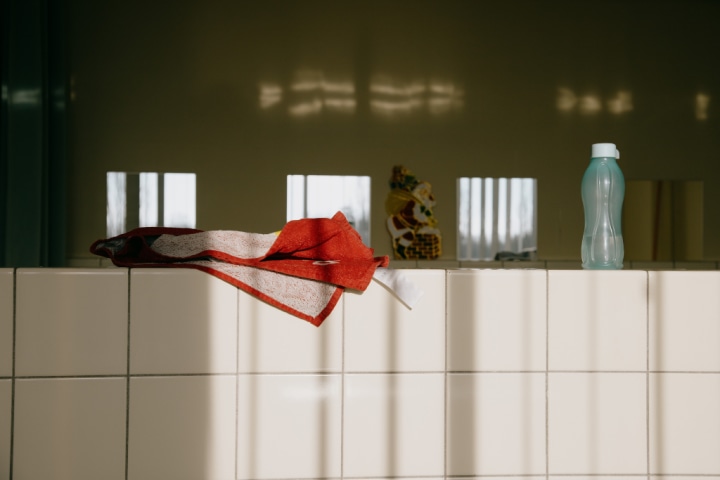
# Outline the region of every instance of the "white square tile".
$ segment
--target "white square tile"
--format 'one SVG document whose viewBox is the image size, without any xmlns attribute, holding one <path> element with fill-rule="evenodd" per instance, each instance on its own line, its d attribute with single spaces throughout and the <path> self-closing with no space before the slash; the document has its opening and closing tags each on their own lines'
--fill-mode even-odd
<svg viewBox="0 0 720 480">
<path fill-rule="evenodd" d="M 549 350 L 548 361 L 550 370 L 604 371 L 646 371 L 647 362 L 647 273 L 640 271 L 549 271 L 548 276 L 548 340 Z"/>
<path fill-rule="evenodd" d="M 135 269 L 131 270 L 130 351 L 130 368 L 132 374 L 236 373 L 237 364 L 237 288 L 213 276 L 197 270 L 166 268 L 153 269 Z"/>
<path fill-rule="evenodd" d="M 448 271 L 448 371 L 509 371 L 546 370 L 546 272 L 541 270 L 479 270 L 475 271 Z"/>
<path fill-rule="evenodd" d="M 720 272 L 694 272 L 674 271 L 672 272 L 650 272 L 650 296 L 649 300 L 650 324 L 650 369 L 656 371 L 709 371 L 720 372 Z"/>
<path fill-rule="evenodd" d="M 557 476 L 549 475 L 548 480 L 598 480 L 598 476 L 582 475 L 569 475 Z M 603 475 L 601 480 L 639 480 L 638 476 L 622 475 Z M 671 480 L 678 480 L 680 479 L 674 478 Z M 653 479 L 656 480 L 661 480 L 661 479 Z M 690 479 L 683 479 L 686 480 L 692 480 Z M 645 476 L 640 478 L 646 478 Z M 662 479 L 665 480 L 669 479 Z"/>
<path fill-rule="evenodd" d="M 650 374 L 650 464 L 651 474 L 705 474 L 720 475 L 720 374 Z"/>
<path fill-rule="evenodd" d="M 660 476 L 656 476 L 650 475 L 648 480 L 669 480 L 667 479 L 676 480 L 698 480 L 698 476 L 684 475 Z M 720 480 L 720 475 L 702 475 L 702 480 Z"/>
<path fill-rule="evenodd" d="M 128 269 L 18 269 L 16 275 L 16 375 L 22 376 L 111 375 L 124 374 L 127 370 L 128 287 Z"/>
<path fill-rule="evenodd" d="M 319 327 L 268 304 L 240 290 L 239 295 L 238 372 L 341 372 L 342 365 L 343 298 L 341 298 L 333 311 Z"/>
<path fill-rule="evenodd" d="M 646 375 L 641 373 L 549 373 L 548 385 L 549 474 L 647 474 L 647 446 Z"/>
<path fill-rule="evenodd" d="M 420 374 L 358 374 L 345 376 L 343 445 L 343 474 L 348 477 L 439 476 L 443 474 L 444 442 L 444 375 L 432 373 Z"/>
<path fill-rule="evenodd" d="M 239 479 L 317 478 L 339 477 L 341 472 L 341 375 L 238 375 L 238 426 L 237 475 Z"/>
<path fill-rule="evenodd" d="M 9 480 L 10 468 L 11 423 L 12 389 L 12 385 L 11 380 L 0 380 L 0 480 Z"/>
<path fill-rule="evenodd" d="M 410 310 L 398 298 L 382 285 L 373 281 L 363 294 L 345 292 L 345 370 L 352 372 L 368 371 L 379 372 L 425 371 L 443 371 L 445 366 L 445 270 L 406 270 L 399 273 L 423 292 L 417 304 Z"/>
<path fill-rule="evenodd" d="M 8 377 L 12 375 L 13 338 L 13 322 L 14 280 L 14 269 L 2 268 L 0 271 L 0 377 Z"/>
<path fill-rule="evenodd" d="M 13 478 L 69 480 L 125 479 L 126 427 L 126 380 L 121 378 L 45 379 L 16 380 L 14 439 L 14 461 Z"/>
<path fill-rule="evenodd" d="M 128 444 L 128 479 L 223 480 L 234 478 L 235 472 L 236 392 L 236 376 L 216 376 L 165 377 L 150 377 L 132 378 L 130 384 L 129 436 Z"/>
<path fill-rule="evenodd" d="M 447 475 L 536 475 L 545 473 L 546 456 L 545 439 L 545 373 L 468 373 L 468 374 L 448 374 L 447 453 Z"/>
</svg>

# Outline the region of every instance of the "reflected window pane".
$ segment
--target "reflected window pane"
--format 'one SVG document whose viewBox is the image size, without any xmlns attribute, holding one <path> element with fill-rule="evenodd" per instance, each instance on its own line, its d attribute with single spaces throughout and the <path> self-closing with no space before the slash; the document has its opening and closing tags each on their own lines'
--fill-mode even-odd
<svg viewBox="0 0 720 480">
<path fill-rule="evenodd" d="M 370 246 L 370 177 L 366 176 L 299 175 L 288 175 L 287 180 L 287 221 L 305 218 L 330 218 L 339 210 L 346 216 L 349 222 L 359 232 L 364 244 Z"/>
<path fill-rule="evenodd" d="M 149 172 L 139 174 L 139 226 L 144 227 L 157 226 L 159 218 L 159 204 L 158 200 L 159 182 L 159 173 Z"/>
<path fill-rule="evenodd" d="M 108 237 L 116 236 L 138 227 L 152 227 L 156 226 L 196 228 L 196 175 L 191 173 L 169 173 L 147 172 L 134 173 L 124 172 L 107 172 L 107 202 L 106 225 Z"/>
<path fill-rule="evenodd" d="M 110 237 L 120 234 L 126 230 L 126 184 L 127 174 L 124 172 L 107 172 L 107 207 L 106 216 L 107 236 Z"/>
<path fill-rule="evenodd" d="M 464 177 L 457 180 L 458 243 L 457 248 L 458 260 L 492 260 L 505 257 L 532 258 L 537 250 L 537 180 L 529 178 L 494 178 Z"/>
<path fill-rule="evenodd" d="M 196 224 L 196 197 L 195 174 L 167 173 L 163 175 L 164 177 L 164 195 L 163 200 L 164 226 L 175 227 L 194 228 Z"/>
</svg>

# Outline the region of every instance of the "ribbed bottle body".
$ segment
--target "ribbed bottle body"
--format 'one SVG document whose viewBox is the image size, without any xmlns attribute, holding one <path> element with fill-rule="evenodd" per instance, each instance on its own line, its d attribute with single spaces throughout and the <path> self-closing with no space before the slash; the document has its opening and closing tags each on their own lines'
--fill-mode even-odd
<svg viewBox="0 0 720 480">
<path fill-rule="evenodd" d="M 585 225 L 581 249 L 582 265 L 583 269 L 623 269 L 624 248 L 622 230 L 622 209 L 625 191 L 625 184 L 624 177 L 615 158 L 611 157 L 592 158 L 582 180 L 581 192 L 585 216 Z"/>
</svg>

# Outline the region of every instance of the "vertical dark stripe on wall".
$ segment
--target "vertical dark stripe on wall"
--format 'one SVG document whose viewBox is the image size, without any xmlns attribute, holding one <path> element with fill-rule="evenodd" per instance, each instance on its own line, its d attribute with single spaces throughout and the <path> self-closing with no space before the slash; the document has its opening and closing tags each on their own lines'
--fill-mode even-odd
<svg viewBox="0 0 720 480">
<path fill-rule="evenodd" d="M 19 267 L 48 266 L 63 266 L 65 254 L 65 76 L 64 5 L 61 0 L 2 0 L 3 26 L 2 63 L 3 69 L 2 142 L 2 162 L 0 184 L 1 201 L 0 226 L 0 266 Z"/>
<path fill-rule="evenodd" d="M 2 93 L 0 99 L 0 267 L 5 265 L 7 217 L 7 198 L 8 158 L 7 153 L 8 130 L 7 126 L 8 120 L 8 75 L 9 27 L 10 23 L 9 18 L 9 0 L 0 0 L 0 77 Z"/>
<path fill-rule="evenodd" d="M 66 196 L 67 108 L 69 95 L 68 90 L 68 74 L 66 50 L 66 8 L 64 0 L 48 0 L 48 54 L 47 58 L 49 103 L 47 111 L 48 127 L 48 178 L 47 211 L 48 215 L 47 232 L 44 236 L 49 266 L 54 267 L 64 266 L 66 261 L 66 215 L 67 203 Z"/>
</svg>

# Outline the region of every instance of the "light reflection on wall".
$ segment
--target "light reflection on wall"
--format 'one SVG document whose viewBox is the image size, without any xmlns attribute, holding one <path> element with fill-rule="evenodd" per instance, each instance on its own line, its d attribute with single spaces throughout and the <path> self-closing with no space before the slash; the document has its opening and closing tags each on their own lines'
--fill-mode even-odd
<svg viewBox="0 0 720 480">
<path fill-rule="evenodd" d="M 289 116 L 297 118 L 309 117 L 326 113 L 355 114 L 358 107 L 358 98 L 356 86 L 352 80 L 341 77 L 330 78 L 322 70 L 298 70 L 289 85 L 285 87 L 276 82 L 260 82 L 258 86 L 259 93 L 258 104 L 262 110 L 285 109 Z M 372 114 L 385 117 L 406 116 L 424 112 L 434 115 L 441 115 L 459 111 L 464 107 L 464 91 L 451 81 L 432 79 L 401 80 L 388 75 L 374 75 L 368 86 L 369 100 L 369 110 Z"/>
<path fill-rule="evenodd" d="M 710 101 L 710 96 L 706 94 L 702 93 L 697 93 L 695 97 L 695 116 L 697 120 L 708 120 L 708 112 Z"/>
<path fill-rule="evenodd" d="M 39 105 L 41 102 L 41 90 L 39 87 L 34 89 L 18 89 L 12 92 L 9 96 L 10 103 L 17 106 L 24 105 Z M 4 87 L 3 94 L 3 98 L 7 98 L 7 87 Z"/>
<path fill-rule="evenodd" d="M 342 78 L 330 79 L 322 71 L 312 70 L 301 70 L 295 73 L 293 80 L 289 87 L 290 95 L 287 111 L 290 116 L 297 117 L 304 117 L 319 114 L 325 111 L 353 114 L 356 108 L 355 87 L 352 81 Z"/>
<path fill-rule="evenodd" d="M 107 172 L 107 199 L 106 220 L 107 236 L 112 237 L 138 227 L 150 227 L 157 226 L 195 228 L 196 224 L 196 175 L 189 173 L 168 173 L 144 172 L 139 173 L 117 172 Z"/>
<path fill-rule="evenodd" d="M 338 211 L 342 211 L 350 223 L 358 232 L 366 245 L 370 246 L 370 205 L 371 179 L 367 176 L 304 175 L 287 175 L 287 221 L 305 218 L 330 218 Z"/>
<path fill-rule="evenodd" d="M 558 110 L 565 112 L 577 112 L 584 115 L 593 115 L 601 113 L 604 109 L 603 104 L 609 113 L 617 115 L 621 115 L 629 112 L 633 110 L 633 106 L 632 93 L 625 90 L 620 90 L 611 97 L 606 99 L 603 103 L 603 98 L 599 95 L 593 93 L 577 94 L 571 89 L 564 87 L 559 87 L 556 99 L 556 106 Z"/>
<path fill-rule="evenodd" d="M 516 254 L 528 253 L 533 255 L 537 248 L 537 180 L 530 178 L 492 178 L 462 177 L 457 180 L 458 237 L 457 254 L 458 260 L 493 260 L 499 252 L 510 252 Z"/>
<path fill-rule="evenodd" d="M 383 116 L 392 116 L 412 114 L 423 112 L 427 112 L 434 115 L 444 114 L 460 110 L 464 105 L 464 92 L 451 82 L 445 81 L 420 79 L 407 81 L 401 81 L 389 76 L 379 75 L 371 79 L 370 90 L 370 108 L 372 113 Z"/>
<path fill-rule="evenodd" d="M 283 97 L 283 90 L 280 85 L 273 83 L 262 83 L 258 86 L 260 91 L 259 100 L 261 109 L 266 109 L 274 107 L 282 101 Z"/>
<path fill-rule="evenodd" d="M 633 109 L 632 94 L 627 91 L 618 91 L 615 97 L 608 99 L 606 103 L 609 112 L 617 115 L 632 111 Z"/>
</svg>

